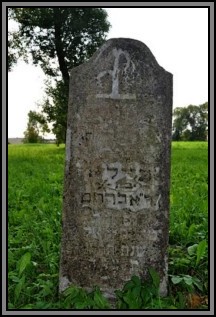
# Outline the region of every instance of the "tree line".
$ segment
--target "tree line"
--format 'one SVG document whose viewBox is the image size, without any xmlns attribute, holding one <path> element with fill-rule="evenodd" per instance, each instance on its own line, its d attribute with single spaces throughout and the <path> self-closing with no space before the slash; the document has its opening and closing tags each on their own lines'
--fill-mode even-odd
<svg viewBox="0 0 216 317">
<path fill-rule="evenodd" d="M 8 18 L 18 23 L 18 30 L 8 33 L 8 71 L 11 71 L 19 58 L 23 58 L 27 62 L 31 62 L 35 65 L 40 65 L 46 76 L 45 90 L 46 96 L 40 106 L 41 112 L 31 111 L 28 114 L 28 121 L 26 130 L 24 133 L 24 142 L 36 143 L 43 142 L 43 134 L 48 133 L 55 134 L 56 144 L 65 143 L 66 138 L 67 118 L 67 113 L 69 89 L 69 70 L 79 65 L 88 60 L 97 49 L 105 42 L 107 34 L 111 26 L 107 18 L 107 14 L 104 9 L 96 8 L 66 8 L 62 7 L 42 8 L 8 8 Z M 208 122 L 208 102 L 198 106 L 193 105 L 175 108 L 173 112 L 173 124 L 172 139 L 176 141 L 181 141 L 206 140 L 207 136 Z"/>
<path fill-rule="evenodd" d="M 207 140 L 208 136 L 208 101 L 198 106 L 194 105 L 190 105 L 186 107 L 178 107 L 174 109 L 173 114 L 173 118 L 172 139 L 175 141 L 203 141 Z"/>
<path fill-rule="evenodd" d="M 194 105 L 190 105 L 186 107 L 178 107 L 174 109 L 173 114 L 172 137 L 172 141 L 206 141 L 208 138 L 208 102 L 207 102 L 198 106 Z M 43 143 L 44 139 L 43 137 L 44 133 L 50 132 L 50 130 L 45 119 L 44 119 L 43 115 L 34 111 L 30 111 L 28 114 L 28 122 L 26 131 L 24 133 L 24 143 Z"/>
</svg>

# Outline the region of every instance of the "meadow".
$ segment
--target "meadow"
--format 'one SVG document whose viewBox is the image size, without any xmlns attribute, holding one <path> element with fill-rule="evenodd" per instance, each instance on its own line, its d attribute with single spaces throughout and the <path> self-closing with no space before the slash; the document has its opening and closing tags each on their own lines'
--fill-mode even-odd
<svg viewBox="0 0 216 317">
<path fill-rule="evenodd" d="M 8 148 L 8 309 L 88 309 L 109 309 L 109 303 L 105 300 L 97 287 L 90 294 L 75 286 L 70 288 L 59 297 L 58 291 L 59 257 L 60 253 L 61 223 L 64 169 L 65 145 L 36 144 L 13 145 L 9 143 Z M 157 292 L 157 277 L 155 272 L 150 272 L 151 279 L 144 285 L 137 277 L 133 277 L 123 290 L 117 290 L 117 309 L 208 309 L 208 142 L 172 142 L 172 148 L 170 204 L 169 263 L 169 295 L 165 298 L 160 298 Z"/>
</svg>

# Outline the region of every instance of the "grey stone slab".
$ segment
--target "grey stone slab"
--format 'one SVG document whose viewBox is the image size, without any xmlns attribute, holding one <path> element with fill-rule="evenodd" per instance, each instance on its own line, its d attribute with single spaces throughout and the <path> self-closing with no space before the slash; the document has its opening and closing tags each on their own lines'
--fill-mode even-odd
<svg viewBox="0 0 216 317">
<path fill-rule="evenodd" d="M 170 160 L 172 113 L 172 75 L 160 66 L 147 46 L 137 40 L 118 38 L 108 40 L 92 57 L 89 61 L 73 69 L 70 74 L 70 84 L 66 152 L 66 159 L 63 210 L 60 274 L 60 291 L 73 284 L 90 289 L 95 285 L 99 286 L 106 296 L 112 298 L 115 289 L 121 288 L 132 275 L 137 275 L 144 279 L 148 275 L 148 267 L 153 267 L 161 276 L 160 295 L 167 295 L 167 257 L 169 213 Z"/>
</svg>

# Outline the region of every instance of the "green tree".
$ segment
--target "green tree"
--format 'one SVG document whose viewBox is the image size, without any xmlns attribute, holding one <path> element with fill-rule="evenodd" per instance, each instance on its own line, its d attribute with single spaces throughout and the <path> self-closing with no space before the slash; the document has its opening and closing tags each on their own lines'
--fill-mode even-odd
<svg viewBox="0 0 216 317">
<path fill-rule="evenodd" d="M 173 115 L 174 119 L 173 124 L 173 140 L 180 141 L 178 140 L 191 141 L 196 141 L 194 140 L 201 141 L 206 140 L 207 136 L 208 120 L 208 102 L 205 103 L 198 106 L 192 105 L 187 106 L 189 107 L 181 107 L 175 108 Z"/>
<path fill-rule="evenodd" d="M 42 134 L 43 136 L 46 132 L 48 133 L 51 131 L 50 130 L 46 121 L 46 118 L 41 114 L 34 111 L 30 111 L 28 114 L 28 119 L 27 128 L 25 132 L 24 133 L 24 138 L 23 142 L 26 143 L 39 143 L 43 142 L 43 139 Z"/>
<path fill-rule="evenodd" d="M 48 122 L 52 122 L 53 124 L 52 132 L 56 137 L 56 144 L 59 145 L 59 144 L 64 142 L 66 137 L 67 118 L 68 96 L 68 90 L 66 86 L 62 80 L 58 81 L 56 81 L 56 85 L 54 88 L 47 80 L 46 87 L 46 93 L 47 97 L 46 99 L 41 105 L 43 113 L 46 113 Z"/>
<path fill-rule="evenodd" d="M 53 121 L 53 132 L 61 142 L 62 138 L 65 142 L 67 109 L 69 85 L 69 70 L 79 65 L 89 59 L 99 46 L 103 44 L 110 26 L 107 20 L 107 14 L 105 10 L 98 8 L 68 8 L 62 7 L 40 8 L 30 8 L 10 8 L 9 13 L 9 18 L 14 20 L 19 23 L 19 28 L 18 32 L 14 33 L 14 38 L 19 39 L 19 42 L 11 40 L 9 47 L 13 42 L 13 46 L 19 51 L 18 55 L 31 58 L 35 65 L 40 65 L 46 75 L 55 78 L 56 82 L 56 88 L 48 89 L 48 98 L 44 104 L 43 112 L 47 113 L 47 120 Z M 9 70 L 16 59 L 16 55 L 10 55 L 9 66 Z"/>
<path fill-rule="evenodd" d="M 13 49 L 13 44 L 12 35 L 10 31 L 8 34 L 8 71 L 11 71 L 14 64 L 15 64 L 17 59 L 18 59 L 17 52 L 17 51 Z"/>
<path fill-rule="evenodd" d="M 185 131 L 188 125 L 188 111 L 186 107 L 178 107 L 174 109 L 173 115 L 174 119 L 173 126 L 173 140 L 174 140 L 178 141 L 182 139 L 182 135 L 183 131 Z"/>
</svg>

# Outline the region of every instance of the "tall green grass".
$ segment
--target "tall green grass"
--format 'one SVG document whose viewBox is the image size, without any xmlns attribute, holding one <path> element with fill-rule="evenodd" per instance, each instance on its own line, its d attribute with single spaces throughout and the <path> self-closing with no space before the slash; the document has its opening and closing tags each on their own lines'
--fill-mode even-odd
<svg viewBox="0 0 216 317">
<path fill-rule="evenodd" d="M 171 180 L 170 203 L 170 228 L 169 241 L 170 245 L 169 250 L 169 271 L 171 279 L 177 290 L 186 290 L 190 292 L 195 292 L 204 295 L 208 294 L 208 200 L 208 142 L 172 142 L 172 149 Z"/>
<path fill-rule="evenodd" d="M 12 309 L 25 309 L 29 308 L 40 309 L 56 309 L 70 307 L 70 303 L 58 297 L 58 281 L 61 229 L 61 220 L 63 187 L 65 147 L 52 145 L 10 145 L 8 147 L 8 307 Z M 208 174 L 207 142 L 173 142 L 172 147 L 171 189 L 170 194 L 171 207 L 170 214 L 169 281 L 169 297 L 160 301 L 160 307 L 185 308 L 187 303 L 183 300 L 188 293 L 196 293 L 202 296 L 207 296 L 208 284 L 207 248 L 208 242 Z M 153 302 L 152 308 L 158 308 L 158 302 Z M 99 296 L 97 292 L 92 301 Z"/>
<path fill-rule="evenodd" d="M 179 242 L 186 245 L 194 241 L 198 242 L 202 239 L 208 239 L 208 234 L 207 230 L 208 224 L 207 222 L 208 218 L 208 161 L 207 142 L 173 142 L 172 147 L 171 181 L 171 191 L 170 200 L 171 204 L 170 221 L 171 225 L 170 242 L 178 244 Z"/>
<path fill-rule="evenodd" d="M 40 301 L 45 305 L 46 302 L 55 301 L 57 297 L 58 271 L 59 262 L 61 226 L 62 198 L 64 167 L 64 146 L 57 147 L 54 145 L 9 145 L 8 152 L 8 257 L 8 278 L 9 296 L 8 300 L 11 307 L 21 307 L 27 304 L 32 304 L 36 303 L 40 308 Z M 22 258 L 26 254 L 30 254 L 30 258 L 26 258 L 25 270 L 21 271 Z"/>
</svg>

